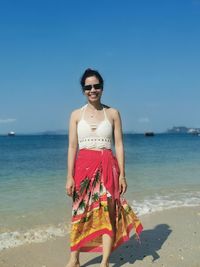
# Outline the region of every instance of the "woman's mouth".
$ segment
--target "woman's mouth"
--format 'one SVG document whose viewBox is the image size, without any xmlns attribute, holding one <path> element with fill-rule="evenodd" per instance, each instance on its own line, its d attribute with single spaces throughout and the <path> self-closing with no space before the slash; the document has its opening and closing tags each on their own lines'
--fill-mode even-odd
<svg viewBox="0 0 200 267">
<path fill-rule="evenodd" d="M 98 96 L 98 94 L 93 94 L 95 93 L 88 95 L 93 98 L 99 97 Z"/>
</svg>

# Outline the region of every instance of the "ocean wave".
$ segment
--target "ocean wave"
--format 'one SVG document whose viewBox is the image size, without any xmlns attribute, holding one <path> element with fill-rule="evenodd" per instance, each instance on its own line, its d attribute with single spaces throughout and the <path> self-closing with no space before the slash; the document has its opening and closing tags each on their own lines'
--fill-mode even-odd
<svg viewBox="0 0 200 267">
<path fill-rule="evenodd" d="M 69 228 L 64 225 L 59 224 L 61 225 L 57 226 L 48 226 L 45 228 L 44 226 L 40 228 L 31 229 L 27 231 L 20 232 L 20 231 L 9 232 L 1 233 L 0 236 L 0 251 L 5 250 L 3 249 L 13 248 L 21 245 L 33 243 L 41 243 L 53 238 L 65 236 L 69 231 Z"/>
<path fill-rule="evenodd" d="M 173 193 L 166 195 L 160 195 L 156 194 L 152 196 L 146 197 L 145 199 L 136 201 L 135 200 L 132 202 L 132 206 L 137 215 L 139 216 L 169 209 L 180 207 L 189 207 L 200 206 L 200 192 L 180 192 L 178 193 Z M 70 224 L 61 223 L 63 224 L 43 226 L 28 230 L 24 231 L 19 231 L 5 232 L 0 234 L 0 251 L 11 248 L 17 247 L 21 245 L 33 243 L 41 243 L 53 238 L 66 236 L 69 232 L 70 228 Z"/>
<path fill-rule="evenodd" d="M 152 213 L 154 212 L 161 211 L 174 208 L 183 207 L 191 207 L 200 206 L 200 192 L 185 192 L 183 193 L 173 193 L 163 196 L 165 195 L 159 195 L 157 194 L 153 196 L 145 198 L 143 201 L 137 201 L 133 200 L 132 205 L 132 207 L 137 214 L 139 216 Z"/>
</svg>

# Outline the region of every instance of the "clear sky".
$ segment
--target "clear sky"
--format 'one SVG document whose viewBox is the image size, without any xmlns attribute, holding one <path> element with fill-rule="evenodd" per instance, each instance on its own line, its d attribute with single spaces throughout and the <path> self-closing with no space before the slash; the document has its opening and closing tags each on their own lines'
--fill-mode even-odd
<svg viewBox="0 0 200 267">
<path fill-rule="evenodd" d="M 120 111 L 123 121 L 123 127 L 125 131 L 141 132 L 151 130 L 158 133 L 174 126 L 200 127 L 200 0 L 103 0 L 99 1 L 85 0 L 1 0 L 0 5 L 0 135 L 12 130 L 21 133 L 27 133 L 48 130 L 67 129 L 70 112 L 85 103 L 79 84 L 80 76 L 87 67 L 98 69 L 105 80 L 105 88 L 102 102 L 116 108 Z"/>
</svg>

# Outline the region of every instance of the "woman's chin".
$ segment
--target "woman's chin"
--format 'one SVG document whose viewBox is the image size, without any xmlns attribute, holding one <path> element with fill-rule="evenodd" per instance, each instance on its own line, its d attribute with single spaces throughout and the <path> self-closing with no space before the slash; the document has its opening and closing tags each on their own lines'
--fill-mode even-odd
<svg viewBox="0 0 200 267">
<path fill-rule="evenodd" d="M 88 101 L 92 103 L 99 102 L 100 100 L 100 98 L 99 97 L 93 98 L 89 97 L 88 100 Z"/>
</svg>

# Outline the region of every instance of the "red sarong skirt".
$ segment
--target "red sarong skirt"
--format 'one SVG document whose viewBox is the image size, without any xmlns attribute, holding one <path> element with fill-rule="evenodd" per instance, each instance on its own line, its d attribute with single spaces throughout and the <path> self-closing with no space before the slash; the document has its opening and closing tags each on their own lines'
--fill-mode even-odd
<svg viewBox="0 0 200 267">
<path fill-rule="evenodd" d="M 142 230 L 142 224 L 124 198 L 120 196 L 119 181 L 119 169 L 116 157 L 113 155 L 112 150 L 105 149 L 100 151 L 85 149 L 79 150 L 75 164 L 74 175 L 75 187 L 73 195 L 71 232 L 70 237 L 70 243 L 71 251 L 75 251 L 78 250 L 84 252 L 102 252 L 102 235 L 107 234 L 114 238 L 113 250 L 123 243 L 128 240 L 131 229 L 135 230 L 137 239 Z M 114 203 L 114 212 L 115 216 L 111 218 L 109 207 L 110 202 Z M 112 220 L 114 220 L 114 226 Z"/>
</svg>

